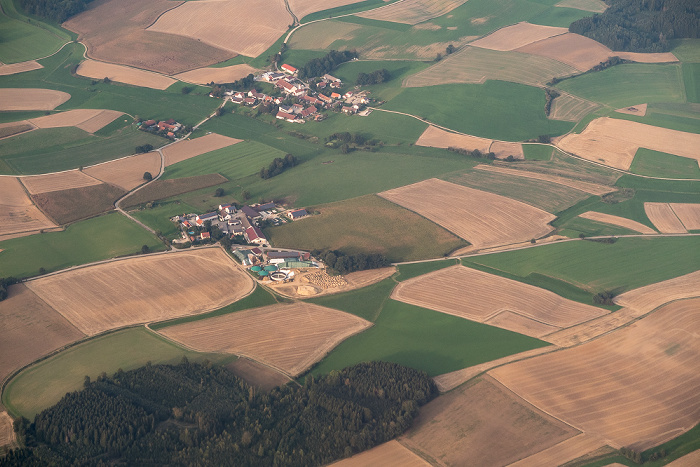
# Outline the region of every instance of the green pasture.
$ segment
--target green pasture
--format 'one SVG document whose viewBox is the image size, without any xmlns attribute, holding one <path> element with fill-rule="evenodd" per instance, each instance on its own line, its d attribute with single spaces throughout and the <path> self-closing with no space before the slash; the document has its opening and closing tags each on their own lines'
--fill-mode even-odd
<svg viewBox="0 0 700 467">
<path fill-rule="evenodd" d="M 578 9 L 563 7 L 557 7 L 553 8 L 549 8 L 537 15 L 529 19 L 530 23 L 541 25 L 561 27 L 568 27 L 573 22 L 584 17 L 592 16 L 591 12 Z"/>
<path fill-rule="evenodd" d="M 369 321 L 374 322 L 381 311 L 384 304 L 388 298 L 396 284 L 393 278 L 389 277 L 379 282 L 359 289 L 347 292 L 309 299 L 307 301 L 318 305 L 336 309 L 351 313 Z"/>
<path fill-rule="evenodd" d="M 696 193 L 689 193 L 665 191 L 658 191 L 642 189 L 637 189 L 632 199 L 616 203 L 600 203 L 595 206 L 594 210 L 622 217 L 630 218 L 653 228 L 653 224 L 649 221 L 644 209 L 644 202 L 662 202 L 685 203 L 700 203 L 700 194 Z"/>
<path fill-rule="evenodd" d="M 640 148 L 637 152 L 630 167 L 630 171 L 637 174 L 655 177 L 670 178 L 677 178 L 700 179 L 700 169 L 696 160 L 652 150 Z"/>
<path fill-rule="evenodd" d="M 448 267 L 459 264 L 459 260 L 449 259 L 451 260 L 440 260 L 436 261 L 406 264 L 402 264 L 398 266 L 398 270 L 399 274 L 396 276 L 396 280 L 400 282 Z"/>
<path fill-rule="evenodd" d="M 483 84 L 451 84 L 432 86 L 428 88 L 407 88 L 381 108 L 408 113 L 457 131 L 477 136 L 509 141 L 519 141 L 535 138 L 540 135 L 559 135 L 571 130 L 573 123 L 549 120 L 544 113 L 545 94 L 542 89 L 515 83 L 496 81 L 488 81 Z"/>
<path fill-rule="evenodd" d="M 655 126 L 693 133 L 700 133 L 700 113 L 697 108 L 697 104 L 687 103 L 656 103 L 648 105 L 646 116 L 639 116 L 624 114 L 616 112 L 610 112 L 606 116 L 621 119 L 628 120 Z"/>
<path fill-rule="evenodd" d="M 683 79 L 685 86 L 687 101 L 691 103 L 700 103 L 700 63 L 684 63 L 682 66 Z"/>
<path fill-rule="evenodd" d="M 15 417 L 21 415 L 31 419 L 40 411 L 58 402 L 68 392 L 75 391 L 82 388 L 85 376 L 95 379 L 103 373 L 111 375 L 120 369 L 126 371 L 143 366 L 149 362 L 153 364 L 168 363 L 179 363 L 184 356 L 193 361 L 200 361 L 207 359 L 215 363 L 223 363 L 236 359 L 231 356 L 194 352 L 178 346 L 142 327 L 138 327 L 109 334 L 78 344 L 28 368 L 11 380 L 3 394 L 2 402 Z"/>
<path fill-rule="evenodd" d="M 12 0 L 0 0 L 0 62 L 9 64 L 41 58 L 55 53 L 62 45 L 72 39 L 67 31 L 39 20 L 35 17 L 30 17 L 18 11 Z"/>
<path fill-rule="evenodd" d="M 185 213 L 196 213 L 197 209 L 178 200 L 177 201 L 157 202 L 155 206 L 151 208 L 146 208 L 139 210 L 131 211 L 130 215 L 147 225 L 171 240 L 179 237 L 180 230 L 177 225 L 169 220 L 171 217 Z"/>
<path fill-rule="evenodd" d="M 45 111 L 2 111 L 0 114 L 0 123 L 4 123 L 17 122 L 23 120 L 35 118 L 46 115 Z"/>
<path fill-rule="evenodd" d="M 558 233 L 572 238 L 577 238 L 583 233 L 586 237 L 609 236 L 632 235 L 640 234 L 639 232 L 613 225 L 579 217 L 577 216 L 562 224 Z"/>
<path fill-rule="evenodd" d="M 385 100 L 389 100 L 400 92 L 403 80 L 409 76 L 423 70 L 434 63 L 426 61 L 426 62 L 402 60 L 361 60 L 344 63 L 331 73 L 335 76 L 351 86 L 355 84 L 359 73 L 364 73 L 369 74 L 377 70 L 386 69 L 390 72 L 390 80 L 384 83 L 379 84 L 362 86 L 362 90 L 366 89 L 371 91 L 371 97 L 375 99 Z"/>
<path fill-rule="evenodd" d="M 360 12 L 387 5 L 397 0 L 365 0 L 359 2 L 315 12 L 307 15 L 300 19 L 300 23 L 304 24 L 313 21 L 348 14 Z"/>
<path fill-rule="evenodd" d="M 694 62 L 696 63 L 700 62 L 700 39 L 679 39 L 674 41 L 671 51 L 681 62 Z"/>
<path fill-rule="evenodd" d="M 38 234 L 1 241 L 0 248 L 0 277 L 7 277 L 11 276 L 19 278 L 37 275 L 42 267 L 49 272 L 96 261 L 140 252 L 142 246 L 147 244 L 152 251 L 162 250 L 163 246 L 158 239 L 133 222 L 118 213 L 114 213 L 71 224 L 63 231 Z"/>
<path fill-rule="evenodd" d="M 552 146 L 541 144 L 524 144 L 522 145 L 524 156 L 526 161 L 538 160 L 539 161 L 547 161 L 551 160 L 554 149 Z"/>
<path fill-rule="evenodd" d="M 659 192 L 663 193 L 668 192 L 675 193 L 679 196 L 687 196 L 687 201 L 679 201 L 682 202 L 694 202 L 695 197 L 700 193 L 700 181 L 687 180 L 664 180 L 639 177 L 632 175 L 624 175 L 617 180 L 616 186 L 623 188 L 632 188 L 636 190 Z"/>
</svg>

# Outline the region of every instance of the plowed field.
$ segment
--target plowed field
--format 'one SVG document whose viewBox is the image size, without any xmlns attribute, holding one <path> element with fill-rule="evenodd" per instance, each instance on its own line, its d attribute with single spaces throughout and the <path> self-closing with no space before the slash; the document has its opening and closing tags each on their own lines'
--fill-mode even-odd
<svg viewBox="0 0 700 467">
<path fill-rule="evenodd" d="M 292 11 L 300 21 L 305 16 L 315 12 L 355 3 L 356 3 L 356 0 L 289 0 L 289 4 Z"/>
<path fill-rule="evenodd" d="M 406 0 L 396 4 L 392 4 L 363 13 L 356 15 L 363 17 L 376 20 L 402 23 L 414 25 L 445 14 L 463 4 L 467 0 Z"/>
<path fill-rule="evenodd" d="M 375 466 L 390 467 L 430 467 L 429 463 L 403 446 L 397 440 L 392 440 L 369 450 L 355 455 L 349 458 L 331 464 L 331 467 L 371 467 Z"/>
<path fill-rule="evenodd" d="M 557 7 L 564 7 L 577 9 L 586 11 L 590 11 L 596 13 L 601 13 L 605 11 L 609 7 L 605 3 L 600 0 L 563 0 L 558 3 L 554 5 Z"/>
<path fill-rule="evenodd" d="M 0 64 L 0 76 L 10 75 L 43 68 L 43 66 L 34 60 L 11 64 Z"/>
<path fill-rule="evenodd" d="M 546 181 L 576 189 L 588 193 L 596 195 L 602 195 L 614 191 L 614 188 L 603 185 L 556 176 L 543 173 L 531 172 L 523 170 L 513 169 L 492 165 L 479 165 L 474 168 L 486 171 L 500 173 L 508 175 L 523 177 Z"/>
<path fill-rule="evenodd" d="M 55 224 L 51 221 L 35 206 L 27 195 L 18 179 L 11 177 L 0 177 L 0 235 L 4 235 L 22 232 L 33 231 L 55 227 Z"/>
<path fill-rule="evenodd" d="M 11 417 L 4 411 L 0 411 L 0 447 L 10 444 L 14 440 L 13 421 Z"/>
<path fill-rule="evenodd" d="M 31 195 L 42 193 L 83 187 L 102 184 L 102 182 L 91 177 L 78 170 L 69 171 L 43 175 L 30 176 L 26 176 L 19 178 Z"/>
<path fill-rule="evenodd" d="M 165 160 L 165 166 L 169 166 L 181 161 L 209 152 L 235 144 L 243 140 L 241 140 L 213 133 L 202 137 L 191 140 L 180 141 L 168 146 L 162 150 Z"/>
<path fill-rule="evenodd" d="M 700 270 L 692 273 L 668 280 L 660 282 L 626 292 L 620 295 L 615 298 L 615 303 L 625 307 L 633 308 L 645 313 L 653 310 L 657 307 L 669 302 L 676 300 L 700 296 Z"/>
<path fill-rule="evenodd" d="M 95 109 L 74 109 L 68 111 L 27 120 L 39 128 L 53 128 L 73 126 L 80 128 L 91 133 L 97 131 L 123 114 L 124 113 L 111 110 Z"/>
<path fill-rule="evenodd" d="M 602 447 L 605 446 L 605 440 L 583 433 L 582 434 L 566 440 L 558 444 L 512 464 L 508 467 L 523 467 L 553 465 L 561 465 L 585 455 Z"/>
<path fill-rule="evenodd" d="M 646 202 L 644 205 L 645 212 L 648 218 L 661 233 L 686 233 L 686 229 L 671 207 L 668 203 L 658 203 Z"/>
<path fill-rule="evenodd" d="M 145 182 L 143 176 L 145 172 L 149 172 L 154 176 L 160 171 L 160 155 L 156 152 L 150 152 L 112 161 L 86 168 L 82 171 L 88 175 L 104 182 L 118 186 L 128 191 Z"/>
<path fill-rule="evenodd" d="M 579 217 L 595 221 L 623 227 L 643 234 L 656 234 L 657 232 L 649 227 L 633 220 L 617 216 L 593 211 L 589 211 L 579 215 Z"/>
<path fill-rule="evenodd" d="M 0 88 L 0 111 L 48 110 L 52 110 L 70 99 L 70 94 L 64 92 L 49 89 L 29 88 Z"/>
<path fill-rule="evenodd" d="M 489 139 L 468 135 L 459 134 L 448 132 L 439 128 L 429 125 L 416 142 L 415 144 L 421 146 L 443 148 L 454 147 L 471 151 L 477 149 L 483 153 L 488 152 L 491 144 L 493 141 Z"/>
<path fill-rule="evenodd" d="M 567 33 L 569 29 L 565 28 L 546 26 L 532 24 L 525 22 L 520 23 L 500 29 L 485 37 L 471 43 L 474 46 L 492 50 L 507 51 L 514 50 L 530 44 Z"/>
<path fill-rule="evenodd" d="M 668 203 L 687 230 L 700 230 L 700 204 L 684 203 Z"/>
<path fill-rule="evenodd" d="M 255 361 L 243 357 L 226 366 L 226 368 L 240 378 L 244 379 L 247 383 L 263 390 L 268 391 L 278 386 L 283 386 L 291 381 L 289 377 L 273 369 Z"/>
<path fill-rule="evenodd" d="M 577 122 L 600 106 L 596 103 L 568 94 L 562 94 L 553 101 L 548 118 L 555 120 L 559 120 Z"/>
<path fill-rule="evenodd" d="M 131 258 L 65 272 L 27 283 L 29 288 L 86 334 L 93 335 L 107 330 L 134 324 L 162 320 L 214 310 L 231 303 L 246 295 L 253 287 L 253 280 L 234 265 L 233 261 L 219 248 L 209 248 L 201 250 Z"/>
<path fill-rule="evenodd" d="M 175 78 L 182 81 L 197 84 L 207 84 L 213 81 L 215 84 L 224 83 L 231 83 L 256 72 L 256 69 L 246 64 L 240 64 L 231 66 L 219 68 L 212 68 L 210 67 L 200 68 L 176 75 Z"/>
<path fill-rule="evenodd" d="M 100 80 L 106 77 L 113 81 L 138 86 L 162 90 L 167 89 L 170 85 L 174 84 L 176 80 L 159 74 L 122 65 L 112 64 L 88 59 L 81 63 L 76 72 L 79 75 Z"/>
<path fill-rule="evenodd" d="M 94 216 L 114 209 L 114 202 L 127 192 L 116 186 L 104 183 L 100 184 L 77 188 L 48 192 L 32 195 L 32 199 L 39 208 L 56 223 L 63 225 Z"/>
</svg>

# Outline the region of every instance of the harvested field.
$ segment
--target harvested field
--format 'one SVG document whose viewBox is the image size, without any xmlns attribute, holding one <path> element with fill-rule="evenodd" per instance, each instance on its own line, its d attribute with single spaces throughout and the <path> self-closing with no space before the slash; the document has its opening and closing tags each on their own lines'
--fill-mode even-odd
<svg viewBox="0 0 700 467">
<path fill-rule="evenodd" d="M 643 313 L 649 312 L 662 305 L 672 301 L 700 296 L 700 270 L 692 273 L 632 290 L 615 297 L 614 302 L 619 305 L 637 310 Z"/>
<path fill-rule="evenodd" d="M 32 195 L 32 199 L 42 211 L 59 225 L 64 225 L 82 219 L 88 218 L 114 209 L 114 202 L 126 193 L 125 189 L 109 184 L 101 183 L 96 185 L 42 193 Z"/>
<path fill-rule="evenodd" d="M 518 49 L 527 45 L 553 37 L 562 35 L 569 32 L 567 28 L 537 25 L 525 22 L 521 22 L 514 25 L 505 27 L 496 31 L 481 39 L 479 39 L 471 43 L 472 46 L 493 50 L 506 51 L 510 51 Z"/>
<path fill-rule="evenodd" d="M 586 342 L 615 330 L 646 314 L 635 309 L 627 308 L 623 308 L 603 316 L 589 321 L 542 337 L 542 340 L 549 342 L 559 347 L 571 347 Z"/>
<path fill-rule="evenodd" d="M 432 465 L 402 445 L 397 440 L 392 440 L 379 445 L 367 451 L 359 453 L 349 458 L 330 464 L 330 467 L 372 467 L 376 466 L 391 467 L 428 467 Z"/>
<path fill-rule="evenodd" d="M 237 312 L 222 316 L 169 327 L 159 331 L 165 336 L 193 349 L 206 352 L 231 353 L 248 357 L 278 369 L 291 376 L 296 376 L 326 355 L 329 351 L 346 338 L 371 326 L 370 322 L 351 314 L 307 303 L 297 302 L 292 304 L 279 304 Z"/>
<path fill-rule="evenodd" d="M 670 52 L 660 53 L 644 53 L 626 52 L 617 51 L 611 53 L 624 59 L 640 63 L 670 63 L 679 61 L 677 57 Z"/>
<path fill-rule="evenodd" d="M 443 130 L 432 125 L 429 125 L 416 142 L 416 145 L 421 146 L 443 148 L 454 147 L 471 151 L 477 149 L 483 153 L 487 153 L 493 141 L 489 139 L 468 135 L 453 133 Z"/>
<path fill-rule="evenodd" d="M 678 459 L 667 464 L 668 467 L 694 467 L 700 464 L 700 450 L 696 450 Z"/>
<path fill-rule="evenodd" d="M 175 75 L 175 78 L 181 81 L 204 85 L 214 81 L 215 84 L 226 83 L 231 83 L 247 76 L 250 74 L 255 74 L 257 70 L 249 65 L 245 64 L 240 64 L 231 66 L 219 68 L 214 68 L 208 67 L 200 68 Z"/>
<path fill-rule="evenodd" d="M 43 68 L 43 66 L 34 60 L 11 64 L 0 64 L 0 76 L 5 76 Z"/>
<path fill-rule="evenodd" d="M 30 131 L 36 128 L 35 126 L 26 121 L 20 121 L 16 122 L 11 122 L 3 124 L 0 124 L 0 138 L 3 138 Z"/>
<path fill-rule="evenodd" d="M 700 134 L 690 133 L 648 125 L 631 121 L 602 117 L 594 120 L 579 134 L 570 134 L 563 137 L 557 144 L 561 149 L 592 161 L 599 162 L 617 168 L 628 170 L 637 151 L 640 147 L 663 152 L 700 161 L 700 153 L 697 149 L 700 145 Z"/>
<path fill-rule="evenodd" d="M 647 111 L 648 105 L 646 104 L 642 104 L 624 108 L 618 109 L 617 108 L 616 112 L 625 114 L 641 116 L 645 116 Z"/>
<path fill-rule="evenodd" d="M 97 131 L 123 114 L 123 112 L 100 109 L 74 109 L 68 111 L 27 120 L 32 124 L 39 128 L 54 128 L 74 126 L 90 133 Z"/>
<path fill-rule="evenodd" d="M 13 419 L 4 410 L 0 412 L 0 447 L 8 445 L 14 441 Z"/>
<path fill-rule="evenodd" d="M 314 23 L 312 26 L 306 26 L 295 31 L 290 39 L 289 44 L 290 48 L 295 49 L 326 50 L 337 40 L 351 41 L 356 38 L 355 31 L 362 30 L 362 26 L 358 24 L 331 20 Z"/>
<path fill-rule="evenodd" d="M 523 170 L 507 168 L 495 165 L 488 165 L 480 164 L 475 167 L 475 169 L 515 176 L 535 179 L 554 183 L 576 189 L 587 193 L 601 196 L 616 190 L 615 188 L 594 183 L 571 179 L 543 173 L 531 172 Z"/>
<path fill-rule="evenodd" d="M 459 49 L 479 36 L 463 36 L 450 41 L 442 42 L 436 42 L 426 45 L 397 45 L 395 46 L 387 45 L 385 41 L 385 36 L 380 34 L 371 38 L 362 47 L 357 49 L 361 56 L 366 60 L 404 59 L 411 60 L 419 59 L 426 60 L 433 60 L 438 52 L 443 54 L 446 48 L 450 44 Z"/>
<path fill-rule="evenodd" d="M 608 6 L 603 1 L 599 0 L 563 0 L 553 6 L 560 7 L 570 8 L 597 13 L 601 13 L 605 11 Z"/>
<path fill-rule="evenodd" d="M 613 215 L 593 211 L 589 211 L 579 215 L 579 217 L 595 221 L 623 227 L 643 234 L 657 234 L 655 230 L 650 228 L 645 225 L 633 220 Z"/>
<path fill-rule="evenodd" d="M 12 372 L 55 350 L 84 337 L 82 333 L 23 284 L 10 286 L 8 299 L 0 302 L 0 326 L 3 330 L 3 337 L 0 341 L 0 382 L 5 380 Z"/>
<path fill-rule="evenodd" d="M 659 203 L 645 202 L 643 207 L 648 218 L 661 233 L 685 233 L 687 232 L 684 226 L 669 204 L 667 203 Z"/>
<path fill-rule="evenodd" d="M 281 373 L 255 361 L 242 357 L 224 367 L 251 385 L 261 389 L 264 391 L 268 391 L 276 387 L 285 385 L 291 381 L 289 377 Z"/>
<path fill-rule="evenodd" d="M 356 3 L 357 0 L 330 0 L 326 1 L 320 0 L 311 1 L 307 0 L 289 0 L 289 6 L 296 17 L 300 20 L 307 15 L 315 12 Z"/>
<path fill-rule="evenodd" d="M 100 80 L 106 77 L 113 81 L 127 84 L 155 89 L 164 90 L 176 82 L 176 80 L 156 73 L 126 66 L 96 61 L 88 59 L 81 63 L 76 72 L 78 75 Z"/>
<path fill-rule="evenodd" d="M 0 88 L 0 111 L 15 111 L 38 110 L 52 110 L 69 100 L 71 96 L 65 92 L 48 89 L 30 88 Z"/>
<path fill-rule="evenodd" d="M 75 188 L 79 188 L 101 184 L 102 182 L 91 177 L 76 169 L 68 171 L 42 175 L 20 177 L 21 181 L 31 195 L 48 192 L 65 190 Z"/>
<path fill-rule="evenodd" d="M 700 421 L 700 394 L 697 390 L 700 379 L 697 369 L 700 362 L 700 299 L 690 299 L 672 303 L 623 329 L 577 347 L 508 365 L 491 371 L 491 375 L 534 405 L 594 436 L 602 436 L 614 447 L 626 446 L 641 451 L 663 443 L 690 429 Z"/>
<path fill-rule="evenodd" d="M 207 248 L 200 250 L 131 258 L 78 269 L 27 282 L 29 288 L 86 334 L 90 335 L 125 326 L 163 320 L 210 311 L 234 302 L 249 293 L 253 287 L 253 279 L 236 267 L 228 255 L 218 248 Z"/>
<path fill-rule="evenodd" d="M 150 183 L 132 194 L 128 197 L 120 204 L 125 207 L 131 207 L 152 201 L 163 199 L 204 188 L 221 184 L 229 180 L 219 174 L 206 174 L 197 176 L 167 180 L 157 180 Z"/>
<path fill-rule="evenodd" d="M 191 140 L 179 141 L 166 147 L 162 150 L 165 160 L 165 167 L 169 166 L 190 158 L 232 145 L 241 142 L 241 140 L 213 133 Z"/>
<path fill-rule="evenodd" d="M 324 272 L 314 272 L 298 275 L 296 276 L 299 281 L 299 285 L 293 285 L 278 283 L 268 283 L 268 286 L 272 286 L 277 293 L 295 298 L 326 295 L 344 292 L 368 286 L 376 283 L 393 275 L 396 271 L 395 267 L 384 268 L 353 272 L 343 276 L 330 276 Z"/>
<path fill-rule="evenodd" d="M 494 153 L 498 159 L 505 159 L 512 156 L 515 159 L 520 160 L 524 160 L 524 155 L 521 143 L 513 142 L 498 141 L 494 141 L 490 148 L 490 152 Z"/>
<path fill-rule="evenodd" d="M 565 299 L 549 291 L 509 279 L 462 266 L 457 266 L 443 269 L 421 276 L 401 282 L 392 292 L 391 298 L 407 303 L 475 321 L 489 324 L 533 337 L 538 337 L 607 314 L 606 310 Z"/>
<path fill-rule="evenodd" d="M 559 120 L 577 122 L 590 113 L 601 106 L 598 104 L 570 94 L 562 94 L 553 100 L 548 118 L 555 120 Z"/>
<path fill-rule="evenodd" d="M 165 12 L 176 7 L 181 3 L 168 0 L 155 0 L 148 2 L 141 2 L 137 0 L 97 0 L 90 3 L 86 11 L 70 18 L 62 24 L 66 28 L 79 33 L 79 40 L 87 46 L 89 56 L 97 60 L 131 66 L 167 74 L 174 74 L 224 61 L 233 57 L 232 53 L 206 44 L 190 38 L 146 30 L 152 24 Z M 223 17 L 215 14 L 216 18 Z"/>
<path fill-rule="evenodd" d="M 147 28 L 147 32 L 157 32 L 182 36 L 204 43 L 216 48 L 225 50 L 232 54 L 240 54 L 252 57 L 256 57 L 264 52 L 287 30 L 287 26 L 293 22 L 282 0 L 267 2 L 264 9 L 260 8 L 259 2 L 255 0 L 241 0 L 233 2 L 224 2 L 216 0 L 203 0 L 194 2 L 187 2 L 162 14 L 152 25 Z M 234 18 L 240 15 L 245 11 L 245 20 L 233 27 L 226 21 L 215 21 L 214 18 Z"/>
<path fill-rule="evenodd" d="M 466 2 L 466 0 L 405 0 L 396 4 L 389 5 L 366 12 L 360 13 L 356 15 L 362 17 L 377 20 L 394 22 L 414 25 L 443 15 L 451 11 Z"/>
<path fill-rule="evenodd" d="M 606 445 L 605 441 L 598 437 L 589 435 L 585 433 L 582 433 L 577 436 L 567 439 L 556 445 L 509 465 L 509 467 L 523 467 L 553 465 L 562 465 L 568 462 L 579 458 L 591 452 L 598 450 Z"/>
<path fill-rule="evenodd" d="M 52 222 L 35 206 L 27 195 L 18 179 L 13 177 L 0 177 L 0 236 L 4 236 L 15 233 L 37 231 L 43 229 L 51 229 L 56 225 Z"/>
<path fill-rule="evenodd" d="M 441 396 L 422 407 L 413 427 L 398 441 L 425 458 L 437 461 L 436 465 L 506 465 L 555 445 L 578 434 L 575 429 L 535 408 L 490 377 L 484 377 Z"/>
<path fill-rule="evenodd" d="M 671 208 L 687 230 L 700 230 L 700 204 L 686 203 L 669 203 Z"/>
<path fill-rule="evenodd" d="M 379 282 L 384 279 L 393 275 L 396 271 L 396 267 L 390 267 L 360 271 L 349 273 L 344 276 L 349 285 L 353 288 L 360 288 Z"/>
<path fill-rule="evenodd" d="M 144 183 L 143 176 L 145 172 L 149 172 L 155 176 L 159 171 L 161 163 L 160 156 L 157 152 L 150 152 L 107 162 L 83 169 L 83 173 L 109 184 L 118 186 L 128 191 Z"/>
<path fill-rule="evenodd" d="M 555 216 L 526 204 L 501 196 L 435 179 L 430 179 L 424 181 L 380 193 L 382 197 L 413 211 L 425 217 L 468 241 L 476 248 L 483 248 L 525 241 L 543 236 L 553 230 L 549 224 Z"/>
</svg>

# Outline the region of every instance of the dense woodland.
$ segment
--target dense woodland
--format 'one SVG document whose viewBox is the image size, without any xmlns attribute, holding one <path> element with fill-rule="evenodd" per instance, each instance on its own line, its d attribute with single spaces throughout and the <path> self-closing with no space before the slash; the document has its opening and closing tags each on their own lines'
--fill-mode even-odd
<svg viewBox="0 0 700 467">
<path fill-rule="evenodd" d="M 19 5 L 23 8 L 25 12 L 60 23 L 73 16 L 78 14 L 87 9 L 87 5 L 93 0 L 19 0 Z"/>
<path fill-rule="evenodd" d="M 276 158 L 270 163 L 268 167 L 264 167 L 260 170 L 259 174 L 262 179 L 268 179 L 275 176 L 280 174 L 286 170 L 286 169 L 294 167 L 298 164 L 298 159 L 294 155 L 290 154 L 286 154 L 284 158 Z"/>
<path fill-rule="evenodd" d="M 341 251 L 335 250 L 328 251 L 312 250 L 311 255 L 318 258 L 325 263 L 328 268 L 333 272 L 344 274 L 356 271 L 386 267 L 391 265 L 390 261 L 383 255 L 378 253 L 372 254 L 347 254 Z"/>
<path fill-rule="evenodd" d="M 311 78 L 321 76 L 332 71 L 336 67 L 345 62 L 349 61 L 358 56 L 355 51 L 340 51 L 332 50 L 321 58 L 316 58 L 309 61 L 304 65 L 298 69 L 298 77 L 302 79 L 307 78 Z"/>
<path fill-rule="evenodd" d="M 92 383 L 86 378 L 84 390 L 67 394 L 59 403 L 37 415 L 33 423 L 23 418 L 15 423 L 18 439 L 25 447 L 12 451 L 0 461 L 0 465 L 97 464 L 124 463 L 131 465 L 288 465 L 311 466 L 324 464 L 369 448 L 398 436 L 409 427 L 421 406 L 437 395 L 437 388 L 425 373 L 392 363 L 376 362 L 359 364 L 317 379 L 309 376 L 303 386 L 289 385 L 274 389 L 269 393 L 259 393 L 228 371 L 220 367 L 190 363 L 184 359 L 180 365 L 150 365 L 128 372 L 118 371 L 112 378 L 103 375 Z"/>
<path fill-rule="evenodd" d="M 680 38 L 700 38 L 700 3 L 696 0 L 605 0 L 611 6 L 603 13 L 580 19 L 571 24 L 569 30 L 574 33 L 580 34 L 602 43 L 614 51 L 653 52 L 664 52 L 670 50 L 670 40 Z"/>
</svg>

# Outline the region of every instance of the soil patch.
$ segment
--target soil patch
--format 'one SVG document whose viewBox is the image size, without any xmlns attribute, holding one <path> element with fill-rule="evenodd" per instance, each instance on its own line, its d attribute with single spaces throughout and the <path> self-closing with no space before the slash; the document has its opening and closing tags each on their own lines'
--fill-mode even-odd
<svg viewBox="0 0 700 467">
<path fill-rule="evenodd" d="M 70 94 L 64 92 L 49 89 L 31 88 L 0 88 L 0 111 L 15 111 L 38 110 L 52 110 L 70 99 Z"/>
<path fill-rule="evenodd" d="M 34 232 L 44 229 L 49 229 L 57 226 L 52 222 L 34 205 L 17 178 L 11 177 L 0 177 L 0 238 L 5 239 L 7 235 L 23 232 Z"/>
<path fill-rule="evenodd" d="M 430 467 L 429 463 L 402 445 L 397 440 L 394 440 L 381 444 L 367 451 L 359 453 L 349 458 L 330 464 L 330 467 L 368 467 L 372 466 L 393 467 Z"/>
<path fill-rule="evenodd" d="M 636 105 L 634 106 L 617 109 L 616 112 L 625 114 L 641 116 L 645 116 L 647 111 L 648 106 L 645 102 L 645 104 Z"/>
<path fill-rule="evenodd" d="M 490 148 L 490 152 L 494 153 L 498 159 L 505 159 L 511 157 L 517 160 L 524 160 L 524 155 L 521 143 L 498 141 L 494 141 Z"/>
<path fill-rule="evenodd" d="M 49 192 L 32 195 L 32 199 L 40 209 L 61 226 L 78 220 L 88 218 L 114 209 L 114 202 L 126 193 L 122 188 L 104 183 L 97 185 Z"/>
<path fill-rule="evenodd" d="M 79 188 L 96 185 L 100 185 L 102 182 L 91 177 L 76 169 L 64 172 L 50 174 L 20 177 L 21 181 L 31 195 L 55 191 L 65 190 L 75 188 Z"/>
<path fill-rule="evenodd" d="M 648 218 L 661 233 L 687 233 L 686 229 L 674 211 L 668 203 L 659 203 L 645 202 L 643 207 Z"/>
<path fill-rule="evenodd" d="M 643 234 L 656 234 L 656 231 L 645 225 L 633 220 L 621 217 L 603 213 L 593 211 L 589 211 L 579 215 L 579 217 L 595 221 L 623 227 Z"/>
<path fill-rule="evenodd" d="M 127 66 L 95 61 L 87 59 L 81 63 L 76 72 L 78 75 L 100 80 L 108 77 L 110 80 L 127 84 L 161 90 L 165 90 L 177 80 L 153 72 L 132 68 Z"/>
<path fill-rule="evenodd" d="M 686 203 L 668 203 L 676 215 L 683 224 L 686 229 L 690 231 L 695 230 L 700 230 L 700 204 Z"/>
<path fill-rule="evenodd" d="M 443 130 L 432 125 L 429 125 L 416 142 L 415 144 L 419 146 L 446 148 L 453 147 L 463 149 L 470 151 L 477 149 L 483 153 L 487 153 L 493 141 L 489 139 L 468 135 L 454 133 Z"/>
<path fill-rule="evenodd" d="M 160 156 L 157 152 L 149 152 L 112 161 L 86 168 L 82 171 L 88 175 L 109 184 L 116 185 L 127 191 L 128 191 L 146 182 L 142 177 L 146 171 L 153 175 L 159 172 L 161 163 Z"/>
<path fill-rule="evenodd" d="M 508 467 L 519 467 L 553 465 L 563 465 L 570 461 L 577 459 L 591 452 L 598 450 L 606 445 L 604 440 L 598 437 L 583 433 L 579 435 L 565 440 L 558 444 L 512 464 Z"/>
<path fill-rule="evenodd" d="M 0 447 L 5 446 L 11 444 L 14 440 L 13 420 L 8 413 L 4 411 L 0 411 Z"/>
<path fill-rule="evenodd" d="M 27 120 L 32 124 L 39 128 L 53 128 L 74 126 L 90 133 L 97 131 L 121 116 L 124 112 L 100 109 L 74 109 L 72 110 Z"/>
<path fill-rule="evenodd" d="M 616 304 L 626 307 L 635 309 L 645 313 L 649 312 L 662 305 L 672 301 L 700 296 L 700 270 L 692 273 L 665 281 L 660 282 L 626 292 L 618 296 L 614 300 Z"/>
<path fill-rule="evenodd" d="M 492 172 L 546 181 L 569 187 L 592 194 L 601 196 L 601 195 L 615 191 L 615 188 L 607 186 L 584 181 L 574 180 L 559 176 L 516 169 L 512 169 L 494 165 L 482 165 L 475 166 L 476 169 Z"/>
<path fill-rule="evenodd" d="M 33 60 L 23 62 L 11 64 L 0 64 L 0 76 L 5 76 L 34 70 L 43 68 L 43 66 L 34 60 Z"/>
<path fill-rule="evenodd" d="M 389 5 L 366 12 L 358 14 L 358 16 L 376 20 L 394 22 L 414 25 L 443 15 L 453 10 L 467 1 L 465 0 L 405 0 L 398 3 Z"/>
<path fill-rule="evenodd" d="M 265 391 L 268 391 L 276 387 L 285 385 L 291 381 L 289 377 L 271 368 L 249 359 L 243 357 L 238 359 L 225 367 L 236 375 L 244 380 L 249 384 Z"/>
<path fill-rule="evenodd" d="M 219 68 L 214 68 L 208 67 L 200 68 L 176 75 L 175 76 L 178 80 L 186 82 L 204 85 L 213 82 L 216 84 L 225 83 L 231 83 L 247 76 L 250 74 L 255 74 L 258 70 L 246 64 L 240 64 L 231 66 Z"/>
<path fill-rule="evenodd" d="M 559 7 L 572 8 L 597 13 L 601 13 L 605 11 L 608 7 L 603 1 L 599 0 L 563 0 L 553 6 Z"/>
<path fill-rule="evenodd" d="M 127 197 L 122 204 L 125 207 L 132 207 L 137 205 L 170 197 L 223 183 L 229 180 L 219 174 L 207 174 L 197 176 L 168 180 L 157 180 L 151 183 Z"/>
<path fill-rule="evenodd" d="M 212 133 L 205 136 L 191 140 L 179 141 L 166 147 L 162 150 L 165 160 L 165 167 L 169 166 L 190 158 L 232 145 L 241 142 L 242 140 Z"/>
<path fill-rule="evenodd" d="M 471 43 L 472 46 L 493 50 L 506 51 L 511 51 L 535 42 L 564 34 L 568 32 L 567 28 L 537 25 L 524 22 L 519 23 L 500 29 L 485 37 L 477 40 Z"/>
</svg>

